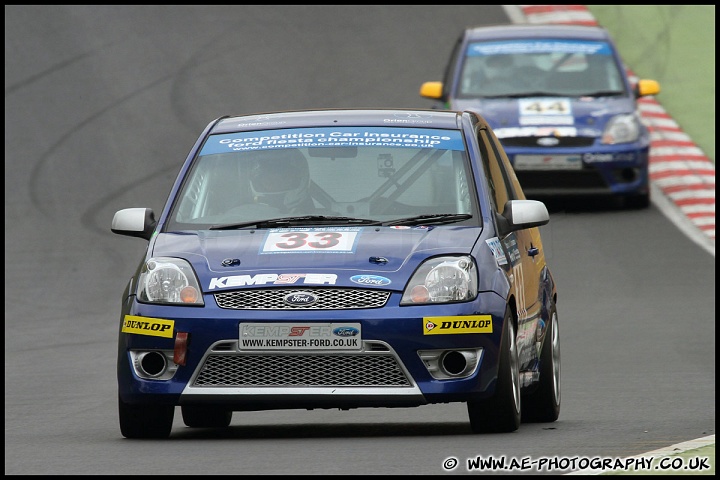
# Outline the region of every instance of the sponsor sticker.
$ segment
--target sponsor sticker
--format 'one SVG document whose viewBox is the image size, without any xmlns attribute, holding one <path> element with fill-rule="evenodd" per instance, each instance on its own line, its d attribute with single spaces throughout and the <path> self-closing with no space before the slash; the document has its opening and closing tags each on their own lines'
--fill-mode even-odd
<svg viewBox="0 0 720 480">
<path fill-rule="evenodd" d="M 355 275 L 350 278 L 351 281 L 357 284 L 363 285 L 376 286 L 385 286 L 391 284 L 391 280 L 387 278 L 382 276 L 370 275 Z"/>
<path fill-rule="evenodd" d="M 239 330 L 239 350 L 327 350 L 356 351 L 361 349 L 362 345 L 361 324 L 357 323 L 240 323 Z"/>
<path fill-rule="evenodd" d="M 584 162 L 589 163 L 598 163 L 621 162 L 635 162 L 638 160 L 637 155 L 633 152 L 621 152 L 619 153 L 608 153 L 604 154 L 598 153 L 589 153 L 583 154 L 582 158 Z"/>
<path fill-rule="evenodd" d="M 583 166 L 581 155 L 515 155 L 513 165 L 516 170 L 581 170 Z"/>
<path fill-rule="evenodd" d="M 610 55 L 611 51 L 609 46 L 606 42 L 577 40 L 549 40 L 545 39 L 533 40 L 524 40 L 518 40 L 479 42 L 469 44 L 467 48 L 467 56 L 479 56 L 505 54 L 542 53 L 558 53 L 592 55 Z"/>
<path fill-rule="evenodd" d="M 168 338 L 172 338 L 174 329 L 174 321 L 170 320 L 137 316 L 127 315 L 124 317 L 121 332 L 127 333 Z"/>
<path fill-rule="evenodd" d="M 498 128 L 494 130 L 498 138 L 501 139 L 517 137 L 544 137 L 551 136 L 558 137 L 578 136 L 578 129 L 574 127 L 552 126 L 524 126 L 522 127 L 516 127 Z M 594 136 L 594 132 L 582 132 L 587 136 Z"/>
<path fill-rule="evenodd" d="M 210 289 L 240 287 L 258 285 L 290 285 L 294 284 L 315 285 L 336 284 L 337 274 L 311 273 L 285 273 L 281 274 L 269 273 L 265 274 L 228 276 L 211 278 L 208 287 Z"/>
<path fill-rule="evenodd" d="M 487 245 L 489 246 L 498 265 L 504 265 L 508 263 L 506 256 L 501 243 L 497 236 L 486 240 Z"/>
<path fill-rule="evenodd" d="M 424 317 L 423 322 L 423 335 L 450 334 L 488 333 L 493 333 L 492 326 L 492 315 L 474 315 L 472 316 L 451 316 L 429 317 Z"/>
<path fill-rule="evenodd" d="M 523 126 L 530 126 L 537 125 L 535 126 L 550 125 L 574 125 L 574 116 L 562 116 L 540 115 L 526 115 L 519 118 L 519 124 Z"/>
<path fill-rule="evenodd" d="M 535 98 L 533 99 L 521 99 L 518 101 L 519 113 L 522 116 L 532 116 L 536 115 L 547 116 L 568 116 L 572 119 L 572 105 L 569 99 L 565 98 Z"/>
<path fill-rule="evenodd" d="M 355 127 L 351 126 L 341 127 L 321 127 L 255 131 L 213 135 L 209 136 L 202 148 L 201 155 L 206 155 L 239 151 L 263 150 L 280 148 L 381 146 L 399 148 L 431 148 L 464 151 L 465 149 L 461 131 L 451 130 L 405 127 L 401 124 L 426 124 L 432 121 L 419 118 L 397 118 L 385 120 L 385 123 L 402 126 L 383 127 L 367 126 Z"/>
<path fill-rule="evenodd" d="M 509 257 L 511 265 L 516 266 L 520 261 L 520 253 L 519 248 L 517 244 L 517 239 L 515 233 L 511 233 L 511 234 L 504 238 L 502 242 L 503 246 Z"/>
</svg>

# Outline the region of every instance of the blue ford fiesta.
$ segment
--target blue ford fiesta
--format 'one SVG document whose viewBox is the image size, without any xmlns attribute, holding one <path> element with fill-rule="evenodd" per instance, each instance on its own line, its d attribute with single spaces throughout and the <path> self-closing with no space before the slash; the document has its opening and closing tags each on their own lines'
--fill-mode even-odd
<svg viewBox="0 0 720 480">
<path fill-rule="evenodd" d="M 648 166 L 651 135 L 637 111 L 637 98 L 659 93 L 660 87 L 657 81 L 631 79 L 608 32 L 600 26 L 544 25 L 516 25 L 468 28 L 462 32 L 453 49 L 442 82 L 426 82 L 421 86 L 420 95 L 435 100 L 434 108 L 465 109 L 478 111 L 489 123 L 500 140 L 528 197 L 533 198 L 568 196 L 606 196 L 620 199 L 629 208 L 647 208 L 650 203 Z"/>
<path fill-rule="evenodd" d="M 117 366 L 120 432 L 127 438 L 165 438 L 171 435 L 176 406 L 186 427 L 225 428 L 231 424 L 233 412 L 281 409 L 412 407 L 435 403 L 465 402 L 472 432 L 511 432 L 523 422 L 554 422 L 560 411 L 560 357 L 556 286 L 547 264 L 539 228 L 550 220 L 544 203 L 526 198 L 499 141 L 484 119 L 476 113 L 438 110 L 332 109 L 222 117 L 210 123 L 192 148 L 158 217 L 151 208 L 126 208 L 114 214 L 112 232 L 147 240 L 148 248 L 122 295 Z"/>
</svg>

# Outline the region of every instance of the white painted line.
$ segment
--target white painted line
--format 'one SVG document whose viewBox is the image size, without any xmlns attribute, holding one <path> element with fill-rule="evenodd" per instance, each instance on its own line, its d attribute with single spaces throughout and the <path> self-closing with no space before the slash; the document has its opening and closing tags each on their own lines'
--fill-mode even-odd
<svg viewBox="0 0 720 480">
<path fill-rule="evenodd" d="M 711 200 L 715 200 L 715 196 L 716 194 L 715 190 L 703 189 L 683 190 L 672 192 L 666 194 L 675 202 L 691 199 L 692 200 L 701 200 L 706 199 Z"/>
<path fill-rule="evenodd" d="M 683 212 L 687 215 L 697 214 L 710 213 L 715 214 L 715 203 L 711 204 L 705 204 L 685 205 L 680 207 Z"/>
<path fill-rule="evenodd" d="M 698 449 L 715 443 L 715 434 L 712 435 L 696 439 L 680 443 L 638 455 L 632 456 L 626 458 L 632 458 L 663 457 L 675 455 L 683 453 L 687 451 Z M 594 469 L 586 469 L 572 472 L 565 475 L 597 475 L 603 473 L 611 473 L 606 470 Z"/>
<path fill-rule="evenodd" d="M 666 189 L 670 187 L 700 185 L 710 185 L 715 183 L 714 177 L 708 176 L 701 176 L 692 174 L 690 175 L 678 175 L 662 178 L 652 179 L 652 183 L 657 183 L 659 187 Z"/>
<path fill-rule="evenodd" d="M 698 227 L 711 226 L 715 227 L 715 218 L 713 217 L 692 217 L 691 219 L 695 225 L 700 226 Z"/>
<path fill-rule="evenodd" d="M 667 118 L 643 117 L 643 119 L 653 127 L 662 128 L 671 128 L 675 130 L 679 130 L 680 128 L 678 124 L 674 120 Z"/>
<path fill-rule="evenodd" d="M 705 169 L 710 170 L 714 170 L 714 166 L 711 162 L 702 160 L 694 160 L 680 161 L 676 160 L 666 161 L 658 158 L 655 162 L 650 164 L 649 168 L 651 173 L 673 170 L 681 170 L 694 169 L 701 170 Z M 653 155 L 652 154 L 653 160 L 656 160 Z"/>
<path fill-rule="evenodd" d="M 674 155 L 695 156 L 705 158 L 707 158 L 704 153 L 700 148 L 695 145 L 689 146 L 680 145 L 678 146 L 672 146 L 652 147 L 652 156 Z"/>
<path fill-rule="evenodd" d="M 638 102 L 638 108 L 640 112 L 647 113 L 657 113 L 666 114 L 665 110 L 659 103 L 652 101 L 654 102 Z"/>
<path fill-rule="evenodd" d="M 681 131 L 659 130 L 656 129 L 651 131 L 651 140 L 655 141 L 656 140 L 678 141 L 689 142 L 693 142 L 690 138 L 685 132 Z"/>
</svg>

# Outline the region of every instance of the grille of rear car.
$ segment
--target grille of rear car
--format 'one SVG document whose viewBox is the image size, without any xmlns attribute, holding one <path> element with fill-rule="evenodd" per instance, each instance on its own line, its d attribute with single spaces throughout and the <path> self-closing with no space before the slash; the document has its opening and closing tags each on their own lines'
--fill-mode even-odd
<svg viewBox="0 0 720 480">
<path fill-rule="evenodd" d="M 537 144 L 540 138 L 548 138 L 546 137 L 539 137 L 529 136 L 527 137 L 509 137 L 500 139 L 501 143 L 504 147 L 525 147 L 542 148 L 542 145 Z M 547 148 L 578 147 L 588 147 L 594 145 L 595 137 L 579 137 L 554 137 L 560 142 Z"/>
<path fill-rule="evenodd" d="M 554 191 L 561 191 L 567 189 L 577 190 L 579 189 L 602 188 L 608 188 L 607 183 L 599 172 L 594 169 L 585 169 L 576 171 L 516 171 L 516 175 L 524 190 L 539 189 L 548 189 Z"/>
<path fill-rule="evenodd" d="M 240 353 L 236 351 L 224 352 L 227 346 L 217 345 L 206 359 L 193 385 L 197 387 L 359 387 L 370 386 L 393 387 L 406 387 L 412 385 L 394 355 L 383 345 L 366 342 L 364 351 L 357 352 L 299 353 Z M 237 341 L 234 346 L 228 349 L 236 350 Z"/>
<path fill-rule="evenodd" d="M 214 294 L 218 306 L 225 309 L 248 310 L 301 309 L 331 309 L 335 310 L 377 308 L 384 307 L 392 292 L 366 289 L 339 289 L 335 288 L 295 289 L 279 288 L 281 289 L 265 289 L 241 290 Z M 316 301 L 311 304 L 289 304 L 284 301 L 289 295 L 308 292 L 316 297 Z"/>
</svg>

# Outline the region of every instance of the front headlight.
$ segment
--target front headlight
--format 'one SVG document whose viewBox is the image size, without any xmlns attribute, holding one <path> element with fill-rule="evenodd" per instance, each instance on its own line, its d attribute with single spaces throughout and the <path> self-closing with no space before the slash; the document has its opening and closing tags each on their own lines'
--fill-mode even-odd
<svg viewBox="0 0 720 480">
<path fill-rule="evenodd" d="M 602 139 L 602 143 L 610 145 L 634 142 L 639 138 L 641 130 L 641 121 L 638 114 L 634 113 L 632 114 L 625 114 L 617 115 L 610 119 L 603 133 Z"/>
<path fill-rule="evenodd" d="M 429 259 L 421 265 L 412 277 L 403 294 L 400 305 L 410 305 L 458 302 L 472 300 L 477 296 L 477 268 L 472 258 L 468 256 L 447 256 Z"/>
<path fill-rule="evenodd" d="M 204 305 L 196 275 L 188 262 L 182 259 L 165 257 L 159 257 L 148 260 L 141 270 L 138 281 L 138 290 L 137 294 L 139 301 L 148 303 L 165 304 L 198 305 Z"/>
</svg>

